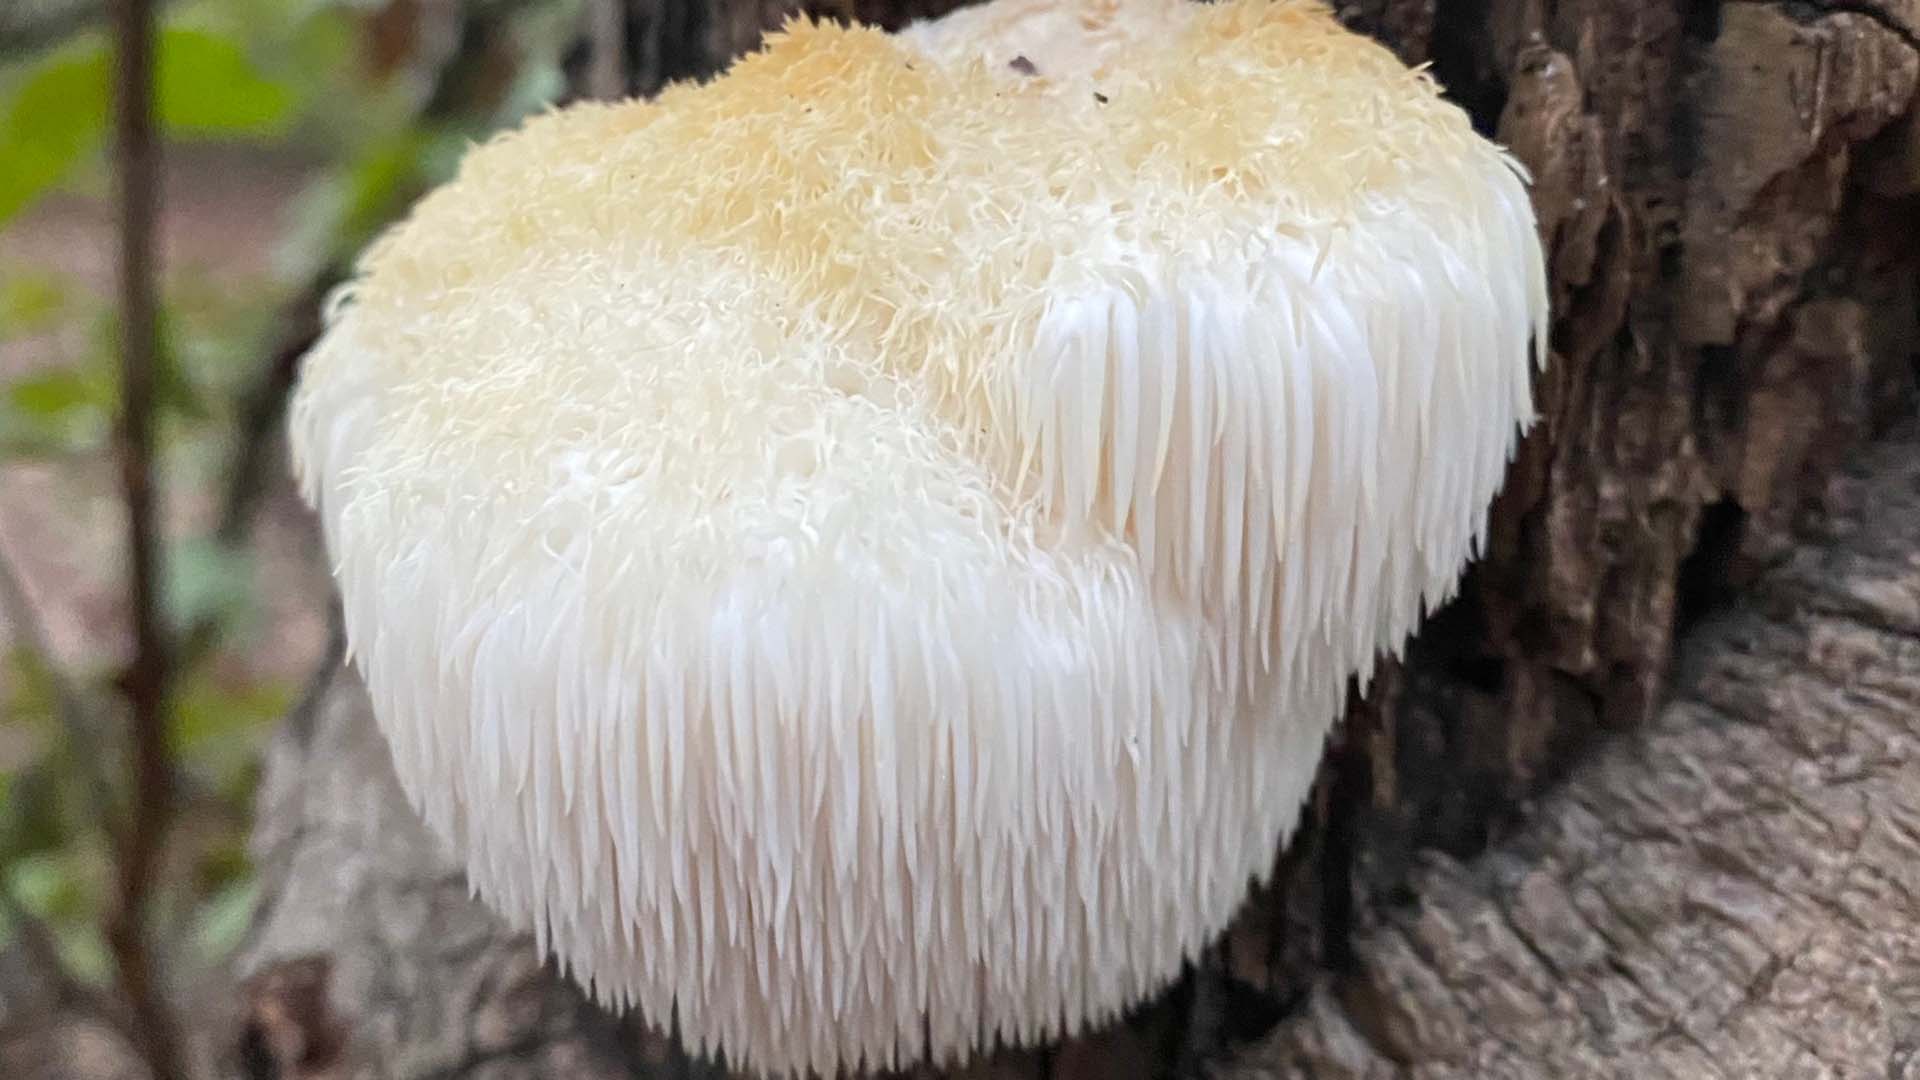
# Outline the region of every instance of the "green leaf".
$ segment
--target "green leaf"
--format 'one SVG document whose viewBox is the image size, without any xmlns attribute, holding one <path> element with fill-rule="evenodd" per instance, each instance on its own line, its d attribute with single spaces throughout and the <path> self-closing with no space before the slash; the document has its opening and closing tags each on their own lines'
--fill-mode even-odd
<svg viewBox="0 0 1920 1080">
<path fill-rule="evenodd" d="M 95 912 L 104 865 L 102 852 L 92 843 L 79 843 L 68 848 L 25 855 L 12 860 L 5 870 L 5 882 L 12 894 L 24 907 L 50 922 L 90 918 Z"/>
<path fill-rule="evenodd" d="M 99 826 L 99 810 L 82 764 L 113 753 L 113 747 L 94 743 L 76 745 L 70 738 L 71 730 L 60 722 L 52 675 L 35 655 L 23 648 L 0 654 L 0 782 L 0 868 L 25 853 L 66 851 L 78 837 Z M 67 674 L 79 684 L 74 689 L 83 694 L 95 689 L 91 673 L 73 671 Z"/>
<path fill-rule="evenodd" d="M 114 385 L 99 373 L 83 368 L 39 372 L 15 380 L 0 388 L 0 449 L 25 453 L 63 453 L 97 445 L 109 432 L 117 397 Z"/>
<path fill-rule="evenodd" d="M 60 760 L 44 759 L 9 775 L 6 818 L 0 820 L 0 867 L 10 866 L 26 855 L 56 853 L 67 846 L 74 832 L 66 796 L 68 785 L 59 773 Z"/>
<path fill-rule="evenodd" d="M 155 402 L 160 408 L 191 422 L 202 422 L 212 418 L 212 412 L 200 389 L 182 366 L 181 345 L 183 338 L 190 338 L 191 329 L 182 326 L 182 321 L 172 305 L 162 307 L 159 319 L 159 348 L 156 362 L 154 386 Z M 116 340 L 109 355 L 118 356 L 118 344 Z"/>
<path fill-rule="evenodd" d="M 222 137 L 278 135 L 286 129 L 294 100 L 286 87 L 261 75 L 236 42 L 199 29 L 176 27 L 163 31 L 158 46 L 156 102 L 158 113 L 169 134 L 179 137 Z"/>
<path fill-rule="evenodd" d="M 292 707 L 294 695 L 288 687 L 278 684 L 249 685 L 236 688 L 223 687 L 203 676 L 189 681 L 177 700 L 173 732 L 176 743 L 182 753 L 191 756 L 217 747 L 227 747 L 270 729 Z"/>
<path fill-rule="evenodd" d="M 6 886 L 12 895 L 23 907 L 41 916 L 57 915 L 63 907 L 70 906 L 73 894 L 71 878 L 64 870 L 62 857 L 56 852 L 44 852 L 13 859 L 5 872 Z"/>
<path fill-rule="evenodd" d="M 4 869 L 5 880 L 0 883 L 22 907 L 48 925 L 67 967 L 77 976 L 91 982 L 103 982 L 111 968 L 111 959 L 97 930 L 102 907 L 103 857 L 96 844 L 83 843 L 66 850 L 39 853 L 15 858 Z"/>
<path fill-rule="evenodd" d="M 10 99 L 0 102 L 0 187 L 0 226 L 66 179 L 78 163 L 100 146 L 108 118 L 107 57 L 98 40 L 78 43 L 51 52 L 30 66 Z"/>
<path fill-rule="evenodd" d="M 88 35 L 49 53 L 29 66 L 13 93 L 0 106 L 0 226 L 62 182 L 101 146 L 110 117 L 109 50 L 99 35 Z M 167 27 L 157 38 L 155 105 L 163 131 L 174 138 L 268 136 L 282 134 L 290 123 L 294 95 L 284 86 L 261 75 L 237 43 L 197 28 Z"/>
<path fill-rule="evenodd" d="M 191 538 L 173 546 L 167 559 L 166 612 L 177 633 L 208 620 L 225 627 L 245 611 L 250 600 L 252 574 L 250 562 L 244 553 L 207 538 Z"/>
<path fill-rule="evenodd" d="M 43 665 L 27 650 L 16 648 L 0 655 L 0 860 L 4 859 L 19 827 L 29 824 L 18 799 L 17 778 L 45 762 L 48 748 L 57 737 L 53 685 Z"/>
<path fill-rule="evenodd" d="M 33 270 L 9 271 L 0 281 L 0 339 L 43 332 L 56 325 L 65 308 L 68 299 L 66 282 L 59 276 L 49 272 Z"/>
<path fill-rule="evenodd" d="M 259 894 L 257 883 L 250 879 L 235 882 L 220 889 L 204 903 L 200 911 L 195 936 L 197 949 L 206 962 L 217 963 L 232 953 L 242 941 L 250 925 Z"/>
<path fill-rule="evenodd" d="M 217 794 L 238 808 L 250 805 L 258 779 L 260 747 L 263 739 L 292 707 L 295 695 L 290 685 L 275 683 L 235 685 L 217 678 L 204 669 L 188 680 L 175 701 L 173 732 L 179 758 Z"/>
<path fill-rule="evenodd" d="M 15 381 L 9 388 L 8 397 L 14 407 L 36 418 L 50 419 L 80 408 L 100 404 L 96 389 L 81 373 L 69 370 L 59 370 L 28 377 Z"/>
<path fill-rule="evenodd" d="M 113 970 L 113 961 L 104 937 L 97 928 L 97 920 L 62 926 L 58 935 L 60 951 L 73 975 L 83 982 L 97 986 L 108 984 Z"/>
<path fill-rule="evenodd" d="M 16 648 L 0 655 L 0 673 L 5 676 L 0 682 L 0 703 L 7 726 L 14 732 L 30 731 L 45 732 L 50 730 L 56 707 L 52 679 L 37 656 L 23 648 Z"/>
</svg>

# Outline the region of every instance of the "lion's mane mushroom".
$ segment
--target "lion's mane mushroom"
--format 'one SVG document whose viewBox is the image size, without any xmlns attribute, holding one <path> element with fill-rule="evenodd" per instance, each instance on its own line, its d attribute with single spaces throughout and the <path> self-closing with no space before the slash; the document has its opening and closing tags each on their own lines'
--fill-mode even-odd
<svg viewBox="0 0 1920 1080">
<path fill-rule="evenodd" d="M 574 105 L 488 142 L 373 250 L 306 366 L 291 426 L 304 489 L 322 517 L 355 652 L 405 792 L 462 861 L 479 896 L 607 1000 L 677 1024 L 695 1046 L 776 1073 L 964 1057 L 998 1040 L 1035 1041 L 1105 1020 L 1160 989 L 1227 921 L 1292 829 L 1346 687 L 1453 590 L 1530 409 L 1530 353 L 1546 313 L 1541 257 L 1519 171 L 1419 74 L 1299 0 L 999 0 L 902 33 L 796 23 L 713 83 L 669 89 L 651 103 Z"/>
</svg>

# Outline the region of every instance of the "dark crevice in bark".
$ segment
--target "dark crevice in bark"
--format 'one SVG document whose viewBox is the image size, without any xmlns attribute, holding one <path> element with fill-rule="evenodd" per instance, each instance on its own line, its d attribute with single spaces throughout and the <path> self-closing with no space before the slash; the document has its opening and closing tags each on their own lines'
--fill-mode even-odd
<svg viewBox="0 0 1920 1080">
<path fill-rule="evenodd" d="M 1495 133 L 1506 96 L 1504 73 L 1489 52 L 1490 44 L 1485 30 L 1491 20 L 1491 0 L 1440 0 L 1437 6 L 1431 44 L 1432 71 L 1449 96 L 1468 112 L 1477 131 L 1490 137 Z"/>
<path fill-rule="evenodd" d="M 1696 43 L 1711 44 L 1720 34 L 1722 22 L 1721 0 L 1689 0 L 1683 24 L 1687 36 Z"/>
<path fill-rule="evenodd" d="M 667 84 L 680 79 L 705 78 L 715 68 L 710 48 L 699 29 L 686 25 L 688 16 L 698 19 L 705 15 L 704 5 L 688 5 L 682 0 L 636 0 L 626 6 L 619 60 L 626 94 L 652 95 Z M 561 57 L 560 67 L 568 85 L 580 96 L 596 96 L 584 92 L 592 83 L 591 71 L 597 44 L 585 34 L 570 45 Z"/>
<path fill-rule="evenodd" d="M 1472 690 L 1490 694 L 1499 693 L 1506 683 L 1505 659 L 1489 651 L 1485 606 L 1479 589 L 1478 567 L 1468 571 L 1457 597 L 1430 615 L 1416 644 L 1420 661 Z"/>
<path fill-rule="evenodd" d="M 1694 546 L 1680 565 L 1677 586 L 1678 594 L 1675 634 L 1677 638 L 1691 630 L 1708 614 L 1722 609 L 1737 597 L 1734 565 L 1742 546 L 1747 513 L 1734 499 L 1723 498 L 1703 509 Z"/>
<path fill-rule="evenodd" d="M 1365 744 L 1358 741 L 1350 723 L 1341 745 L 1336 749 L 1330 763 L 1333 777 L 1329 797 L 1330 808 L 1322 832 L 1322 852 L 1318 867 L 1321 885 L 1318 917 L 1322 942 L 1320 962 L 1332 971 L 1349 969 L 1353 962 L 1351 939 L 1355 918 L 1356 888 L 1354 872 L 1362 818 L 1372 800 L 1370 779 L 1371 765 Z"/>
</svg>

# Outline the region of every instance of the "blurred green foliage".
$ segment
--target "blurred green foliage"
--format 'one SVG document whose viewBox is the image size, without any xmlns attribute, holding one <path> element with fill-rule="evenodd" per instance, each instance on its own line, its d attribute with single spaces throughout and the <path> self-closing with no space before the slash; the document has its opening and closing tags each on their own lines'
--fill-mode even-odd
<svg viewBox="0 0 1920 1080">
<path fill-rule="evenodd" d="M 470 143 L 555 99 L 565 87 L 561 61 L 579 26 L 578 0 L 477 0 L 447 7 L 392 0 L 185 0 L 167 5 L 157 44 L 156 108 L 167 142 L 238 144 L 302 162 L 309 180 L 263 273 L 242 288 L 169 271 L 163 286 L 159 430 L 168 485 L 218 494 L 238 452 L 243 407 L 290 331 L 289 305 L 311 304 L 365 243 L 431 184 L 449 175 Z M 257 893 L 245 846 L 263 737 L 293 704 L 298 683 L 250 676 L 239 662 L 262 618 L 263 589 L 252 552 L 218 535 L 186 535 L 168 541 L 164 617 L 177 636 L 212 627 L 211 648 L 190 657 L 174 686 L 171 742 L 186 806 L 172 832 L 163 902 L 169 963 L 217 965 L 243 937 Z M 98 719 L 104 745 L 78 745 L 62 719 L 57 681 L 15 627 L 12 652 L 0 651 L 0 899 L 0 948 L 18 931 L 7 912 L 27 912 L 47 928 L 74 975 L 105 981 L 112 967 L 99 930 L 112 879 L 112 843 L 91 777 L 101 766 L 117 777 L 121 722 L 110 663 L 65 673 Z M 22 464 L 97 472 L 107 454 L 118 401 L 113 302 L 84 283 L 7 256 L 0 242 L 0 349 L 38 342 L 31 365 L 0 365 L 0 469 Z M 0 241 L 55 193 L 107 194 L 111 55 L 103 28 L 83 24 L 30 53 L 0 56 Z"/>
<path fill-rule="evenodd" d="M 98 152 L 110 121 L 109 79 L 111 58 L 103 37 L 93 33 L 27 63 L 0 119 L 0 156 L 19 165 L 0 174 L 0 226 L 64 179 L 87 157 Z M 292 90 L 257 73 L 238 43 L 198 29 L 172 25 L 161 32 L 157 48 L 156 109 L 163 129 L 171 138 L 213 138 L 279 135 L 290 118 Z"/>
</svg>

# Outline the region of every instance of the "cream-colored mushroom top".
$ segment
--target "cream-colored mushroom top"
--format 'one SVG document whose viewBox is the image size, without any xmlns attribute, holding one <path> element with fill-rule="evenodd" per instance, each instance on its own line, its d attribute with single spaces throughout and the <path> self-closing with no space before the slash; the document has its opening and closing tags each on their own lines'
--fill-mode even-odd
<svg viewBox="0 0 1920 1080">
<path fill-rule="evenodd" d="M 572 105 L 487 142 L 372 250 L 308 362 L 291 421 L 297 464 L 325 527 L 355 652 L 404 787 L 488 903 L 594 988 L 742 1065 L 782 1073 L 965 1056 L 1102 1022 L 1162 987 L 1221 928 L 1292 829 L 1344 691 L 1454 588 L 1529 410 L 1529 355 L 1546 313 L 1540 250 L 1518 170 L 1419 74 L 1300 0 L 999 0 L 902 33 L 796 24 L 711 84 L 670 88 L 652 102 Z"/>
</svg>

